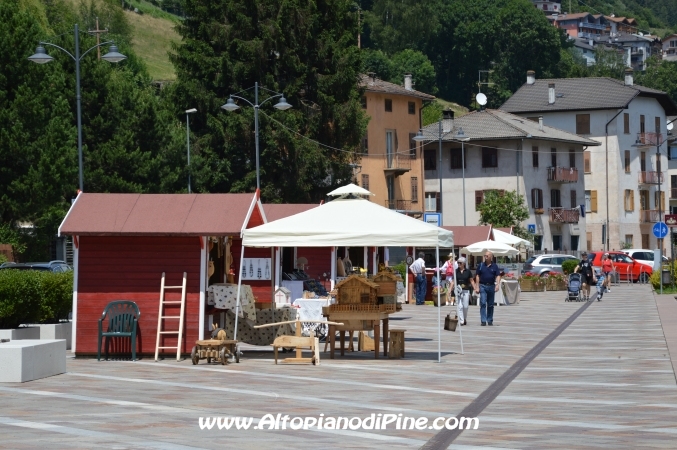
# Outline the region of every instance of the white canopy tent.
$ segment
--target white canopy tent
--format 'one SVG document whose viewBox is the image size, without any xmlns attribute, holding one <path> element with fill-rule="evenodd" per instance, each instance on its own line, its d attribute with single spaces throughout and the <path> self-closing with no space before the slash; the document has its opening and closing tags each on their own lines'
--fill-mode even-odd
<svg viewBox="0 0 677 450">
<path fill-rule="evenodd" d="M 410 217 L 360 198 L 339 198 L 304 212 L 249 229 L 245 229 L 242 234 L 241 262 L 244 255 L 244 247 L 300 247 L 370 246 L 382 247 L 392 246 L 437 247 L 436 261 L 439 261 L 439 248 L 453 247 L 453 233 L 438 227 Z M 438 361 L 441 361 L 441 314 L 438 306 Z M 355 194 L 353 186 L 348 185 L 340 192 L 334 191 L 334 195 Z M 240 280 L 238 280 L 238 308 L 240 300 Z M 462 335 L 460 336 L 461 348 L 463 353 Z M 358 187 L 369 196 L 370 192 Z M 438 305 L 441 300 L 438 291 Z"/>
<path fill-rule="evenodd" d="M 504 243 L 493 241 L 480 241 L 482 242 L 475 243 L 461 249 L 460 252 L 477 256 L 481 256 L 487 251 L 491 251 L 496 256 L 516 256 L 519 252 L 518 250 Z"/>
<path fill-rule="evenodd" d="M 519 237 L 502 231 L 497 229 L 492 229 L 493 236 L 496 242 L 507 244 L 511 246 L 518 246 L 522 245 L 526 247 L 531 247 L 531 243 L 528 241 Z"/>
</svg>

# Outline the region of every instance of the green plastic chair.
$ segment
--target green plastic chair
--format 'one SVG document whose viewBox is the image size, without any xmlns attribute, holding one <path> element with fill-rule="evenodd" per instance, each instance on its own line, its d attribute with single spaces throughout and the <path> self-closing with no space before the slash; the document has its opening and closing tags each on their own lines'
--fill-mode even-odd
<svg viewBox="0 0 677 450">
<path fill-rule="evenodd" d="M 129 337 L 131 341 L 132 361 L 136 360 L 136 342 L 137 326 L 140 312 L 136 302 L 119 300 L 111 302 L 106 306 L 101 317 L 98 322 L 98 355 L 97 360 L 100 362 L 102 338 L 106 336 L 105 349 L 105 355 L 107 361 L 110 338 L 115 337 Z M 103 332 L 103 321 L 108 315 L 108 325 L 105 332 Z"/>
</svg>

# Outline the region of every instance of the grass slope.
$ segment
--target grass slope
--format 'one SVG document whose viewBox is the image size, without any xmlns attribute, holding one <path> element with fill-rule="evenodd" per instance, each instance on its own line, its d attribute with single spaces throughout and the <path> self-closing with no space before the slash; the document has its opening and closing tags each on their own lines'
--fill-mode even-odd
<svg viewBox="0 0 677 450">
<path fill-rule="evenodd" d="M 164 18 L 154 17 L 149 14 L 145 14 L 141 15 L 130 11 L 125 11 L 125 15 L 133 29 L 132 45 L 135 51 L 144 61 L 152 78 L 156 80 L 174 80 L 176 77 L 174 68 L 169 59 L 168 53 L 171 49 L 171 42 L 180 42 L 180 37 L 174 29 L 176 22 Z"/>
</svg>

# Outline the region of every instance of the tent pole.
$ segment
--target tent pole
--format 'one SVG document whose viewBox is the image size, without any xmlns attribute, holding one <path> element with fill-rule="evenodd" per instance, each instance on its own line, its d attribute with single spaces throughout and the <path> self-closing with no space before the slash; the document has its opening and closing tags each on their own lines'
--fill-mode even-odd
<svg viewBox="0 0 677 450">
<path fill-rule="evenodd" d="M 336 276 L 337 268 L 337 253 L 336 251 L 337 247 L 333 246 L 331 248 L 331 257 L 330 286 L 330 290 L 333 290 L 335 285 Z"/>
<path fill-rule="evenodd" d="M 233 340 L 237 340 L 238 319 L 239 315 L 239 311 L 241 302 L 240 295 L 241 291 L 241 287 L 242 275 L 241 276 L 243 262 L 244 252 L 244 246 L 242 241 L 241 256 L 239 268 L 238 279 L 238 284 L 236 304 L 235 317 L 235 324 L 234 335 Z"/>
<path fill-rule="evenodd" d="M 440 289 L 439 286 L 437 290 L 438 320 L 438 363 L 441 362 L 441 296 Z M 436 266 L 439 266 L 439 242 L 436 247 Z M 440 280 L 441 276 L 441 271 L 438 270 L 437 276 L 438 284 L 441 286 Z"/>
</svg>

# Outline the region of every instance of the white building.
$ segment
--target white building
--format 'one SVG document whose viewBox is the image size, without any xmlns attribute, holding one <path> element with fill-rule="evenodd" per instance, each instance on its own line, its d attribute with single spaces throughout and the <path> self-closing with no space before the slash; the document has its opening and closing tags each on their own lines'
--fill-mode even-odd
<svg viewBox="0 0 677 450">
<path fill-rule="evenodd" d="M 653 224 L 659 220 L 659 212 L 665 212 L 665 191 L 668 186 L 663 175 L 667 167 L 667 144 L 661 146 L 661 173 L 656 155 L 656 141 L 663 142 L 667 135 L 666 116 L 677 114 L 677 106 L 666 93 L 633 84 L 631 69 L 626 69 L 626 82 L 609 78 L 537 79 L 527 76 L 527 82 L 500 108 L 524 117 L 543 116 L 544 123 L 598 141 L 602 146 L 586 150 L 584 164 L 587 240 L 589 249 L 618 249 L 624 246 L 655 248 L 657 242 L 652 233 Z M 609 234 L 603 227 L 608 223 Z M 657 194 L 660 186 L 662 194 Z"/>
<path fill-rule="evenodd" d="M 583 150 L 589 146 L 599 146 L 598 142 L 539 123 L 498 110 L 481 110 L 453 120 L 451 115 L 443 121 L 443 143 L 441 172 L 438 172 L 439 160 L 438 146 L 439 124 L 435 123 L 424 128 L 423 134 L 431 140 L 424 146 L 424 161 L 426 204 L 428 210 L 437 210 L 439 194 L 439 177 L 442 176 L 442 200 L 443 226 L 478 225 L 480 217 L 477 207 L 482 201 L 487 191 L 515 190 L 525 197 L 530 216 L 522 226 L 534 225 L 535 231 L 535 250 L 581 251 L 587 249 L 585 237 L 585 220 L 580 213 L 580 205 L 585 203 L 582 170 L 584 161 Z"/>
</svg>

